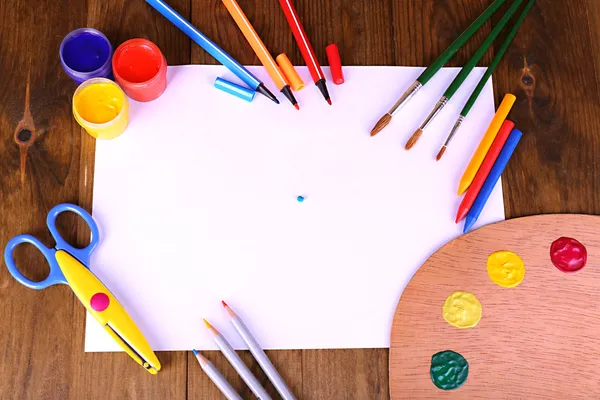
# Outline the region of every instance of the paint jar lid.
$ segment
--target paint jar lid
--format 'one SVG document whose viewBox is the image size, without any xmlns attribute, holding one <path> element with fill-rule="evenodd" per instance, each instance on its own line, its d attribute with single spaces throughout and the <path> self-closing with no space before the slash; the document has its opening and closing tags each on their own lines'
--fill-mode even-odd
<svg viewBox="0 0 600 400">
<path fill-rule="evenodd" d="M 291 86 L 294 91 L 299 91 L 305 87 L 304 83 L 292 64 L 286 54 L 283 53 L 277 56 L 276 61 L 284 73 Z"/>
<path fill-rule="evenodd" d="M 61 43 L 59 51 L 62 66 L 66 73 L 79 84 L 86 80 L 97 77 L 109 78 L 112 74 L 112 55 L 113 49 L 111 44 L 107 37 L 101 32 L 92 28 L 79 28 L 67 34 Z M 70 45 L 81 39 L 80 48 L 71 48 Z M 100 47 L 94 48 L 94 44 L 100 44 Z"/>
<path fill-rule="evenodd" d="M 250 89 L 236 84 L 218 77 L 214 83 L 214 87 L 244 100 L 250 102 L 254 99 L 256 92 Z"/>
<path fill-rule="evenodd" d="M 328 59 L 333 82 L 337 85 L 343 84 L 345 80 L 343 74 L 341 61 L 338 46 L 335 44 L 331 44 L 326 47 L 326 52 Z"/>
</svg>

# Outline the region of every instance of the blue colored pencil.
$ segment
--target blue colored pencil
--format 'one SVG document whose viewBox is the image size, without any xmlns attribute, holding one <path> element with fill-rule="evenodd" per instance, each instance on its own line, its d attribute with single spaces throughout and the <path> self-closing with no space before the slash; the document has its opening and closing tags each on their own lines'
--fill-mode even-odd
<svg viewBox="0 0 600 400">
<path fill-rule="evenodd" d="M 513 129 L 510 135 L 502 149 L 482 187 L 474 203 L 466 217 L 463 233 L 467 233 L 477 220 L 481 213 L 494 188 L 506 166 L 512 155 L 518 143 L 522 136 L 522 132 L 517 129 Z"/>
<path fill-rule="evenodd" d="M 279 100 L 267 88 L 263 83 L 222 49 L 218 46 L 166 3 L 161 0 L 145 0 L 150 5 L 177 27 L 212 56 L 231 71 L 251 88 L 267 97 L 279 105 Z"/>
</svg>

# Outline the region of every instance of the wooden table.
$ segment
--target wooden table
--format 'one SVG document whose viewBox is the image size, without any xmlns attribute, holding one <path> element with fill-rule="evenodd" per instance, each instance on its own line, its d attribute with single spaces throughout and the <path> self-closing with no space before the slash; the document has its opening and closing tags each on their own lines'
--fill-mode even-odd
<svg viewBox="0 0 600 400">
<path fill-rule="evenodd" d="M 57 203 L 72 202 L 91 209 L 95 141 L 81 130 L 71 116 L 71 98 L 76 85 L 62 72 L 57 51 L 62 38 L 74 28 L 89 26 L 103 31 L 115 45 L 131 37 L 146 37 L 160 45 L 170 64 L 214 63 L 213 59 L 141 0 L 1 0 L 0 7 L 0 245 L 18 233 L 29 232 L 52 244 L 44 222 L 48 210 Z M 541 213 L 572 212 L 600 214 L 600 0 L 539 0 L 494 76 L 496 104 L 507 91 L 519 97 L 511 115 L 525 134 L 503 178 L 507 218 Z M 164 369 L 158 376 L 150 376 L 123 354 L 84 354 L 84 310 L 68 288 L 55 286 L 37 293 L 18 284 L 3 266 L 0 271 L 0 399 L 216 399 L 221 395 L 201 371 L 190 352 L 159 352 Z M 428 65 L 492 1 L 480 0 L 296 0 L 297 7 L 320 60 L 326 65 L 325 46 L 333 41 L 339 45 L 344 65 Z M 299 399 L 388 399 L 388 350 L 323 350 L 273 351 L 269 354 Z M 170 4 L 244 64 L 259 63 L 219 0 L 169 0 Z M 259 1 L 238 0 L 273 54 L 286 52 L 294 64 L 302 64 L 301 56 L 276 0 Z M 29 248 L 17 251 L 18 263 L 33 280 L 45 277 L 41 256 Z M 207 355 L 247 399 L 253 396 L 220 354 L 212 352 Z M 450 63 L 462 66 L 492 28 L 489 22 Z M 82 225 L 66 216 L 60 223 L 64 235 L 83 245 L 88 234 Z M 247 352 L 243 356 L 271 393 L 275 391 Z M 484 65 L 493 59 L 493 49 L 484 57 Z"/>
</svg>

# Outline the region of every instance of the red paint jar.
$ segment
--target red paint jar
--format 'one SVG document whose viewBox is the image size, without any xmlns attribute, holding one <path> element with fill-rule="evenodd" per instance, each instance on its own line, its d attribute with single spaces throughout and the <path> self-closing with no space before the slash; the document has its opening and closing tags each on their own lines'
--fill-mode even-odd
<svg viewBox="0 0 600 400">
<path fill-rule="evenodd" d="M 167 67 L 167 63 L 166 59 L 158 47 L 152 42 L 148 40 L 140 38 L 131 39 L 121 44 L 114 53 L 112 61 L 113 73 L 116 80 L 125 92 L 131 99 L 142 102 L 152 101 L 160 96 L 166 88 L 167 81 L 166 77 Z"/>
</svg>

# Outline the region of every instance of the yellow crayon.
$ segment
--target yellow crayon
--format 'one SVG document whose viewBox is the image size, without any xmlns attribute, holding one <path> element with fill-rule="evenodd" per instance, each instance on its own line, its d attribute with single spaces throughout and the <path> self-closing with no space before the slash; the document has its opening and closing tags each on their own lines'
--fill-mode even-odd
<svg viewBox="0 0 600 400">
<path fill-rule="evenodd" d="M 263 65 L 266 69 L 269 75 L 277 87 L 290 101 L 298 110 L 297 102 L 291 91 L 290 86 L 285 76 L 273 58 L 253 27 L 236 0 L 222 0 L 223 3 Z"/>
<path fill-rule="evenodd" d="M 465 171 L 460 181 L 458 191 L 458 195 L 462 195 L 470 186 L 489 150 L 502 125 L 507 117 L 512 107 L 516 100 L 515 96 L 511 94 L 506 94 L 489 126 Z"/>
</svg>

